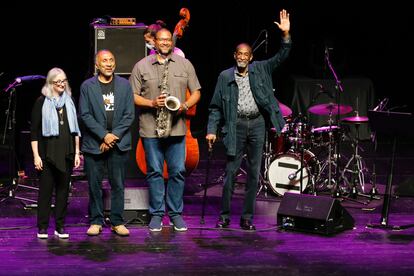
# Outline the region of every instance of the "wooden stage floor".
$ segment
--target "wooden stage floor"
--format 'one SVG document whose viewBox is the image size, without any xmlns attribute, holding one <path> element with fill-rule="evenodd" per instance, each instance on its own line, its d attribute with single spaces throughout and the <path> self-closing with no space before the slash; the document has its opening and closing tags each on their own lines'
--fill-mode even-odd
<svg viewBox="0 0 414 276">
<path fill-rule="evenodd" d="M 219 213 L 221 192 L 220 181 L 208 187 L 205 214 L 205 223 L 201 225 L 203 191 L 198 183 L 204 183 L 205 159 L 186 183 L 194 186 L 185 196 L 184 218 L 189 226 L 188 232 L 175 232 L 168 224 L 168 218 L 164 219 L 164 227 L 160 233 L 150 233 L 146 225 L 135 219 L 128 226 L 132 234 L 128 237 L 117 237 L 107 226 L 99 237 L 88 237 L 85 233 L 88 227 L 87 184 L 84 180 L 73 181 L 66 226 L 71 238 L 63 241 L 53 237 L 53 219 L 49 231 L 49 240 L 36 239 L 36 210 L 23 207 L 19 200 L 2 195 L 7 198 L 0 204 L 0 275 L 222 275 L 414 275 L 414 227 L 399 231 L 365 228 L 368 223 L 378 224 L 382 216 L 384 182 L 387 166 L 387 153 L 383 157 L 384 168 L 380 172 L 380 199 L 363 204 L 345 200 L 340 203 L 355 219 L 355 228 L 329 236 L 303 232 L 279 230 L 276 219 L 279 206 L 283 198 L 270 194 L 266 196 L 262 192 L 257 199 L 255 222 L 258 231 L 250 232 L 242 231 L 238 225 L 243 199 L 243 184 L 238 184 L 233 199 L 232 226 L 227 230 L 219 230 L 214 227 Z M 389 225 L 414 225 L 414 197 L 393 197 L 389 210 Z M 403 155 L 397 161 L 398 172 L 404 167 L 412 167 L 412 156 Z M 210 179 L 220 178 L 224 166 L 217 160 Z M 128 181 L 127 186 L 142 185 L 143 179 Z M 31 192 L 25 192 L 20 187 L 17 193 L 21 196 L 36 196 Z M 395 179 L 403 179 L 406 175 L 400 172 Z M 331 198 L 330 194 L 322 194 L 317 197 Z M 360 201 L 366 202 L 367 197 L 358 197 Z"/>
</svg>

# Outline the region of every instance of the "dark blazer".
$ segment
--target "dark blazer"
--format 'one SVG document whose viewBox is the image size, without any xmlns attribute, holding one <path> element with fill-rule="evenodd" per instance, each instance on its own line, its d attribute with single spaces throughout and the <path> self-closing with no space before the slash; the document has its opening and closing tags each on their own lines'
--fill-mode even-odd
<svg viewBox="0 0 414 276">
<path fill-rule="evenodd" d="M 97 75 L 84 81 L 81 86 L 80 93 L 79 107 L 81 120 L 85 128 L 82 133 L 83 135 L 81 151 L 94 154 L 100 154 L 101 152 L 99 147 L 108 131 L 106 127 L 107 123 L 106 113 L 100 84 Z M 133 92 L 128 80 L 115 75 L 114 78 L 114 114 L 112 124 L 113 128 L 111 132 L 120 139 L 117 143 L 117 147 L 122 151 L 126 151 L 131 149 L 131 138 L 130 127 L 134 119 L 134 109 Z"/>
<path fill-rule="evenodd" d="M 235 80 L 235 67 L 232 67 L 220 73 L 215 89 L 215 91 L 209 107 L 209 117 L 207 131 L 208 134 L 216 134 L 220 124 L 223 123 L 222 133 L 223 135 L 223 142 L 227 150 L 227 155 L 232 156 L 236 155 L 236 134 L 237 112 L 238 98 L 239 92 L 237 84 Z M 248 66 L 250 87 L 254 98 L 262 114 L 268 119 L 279 135 L 285 123 L 273 91 L 272 72 L 288 57 L 291 47 L 291 39 L 286 42 L 282 40 L 281 48 L 275 55 L 269 59 L 262 61 L 255 61 Z"/>
</svg>

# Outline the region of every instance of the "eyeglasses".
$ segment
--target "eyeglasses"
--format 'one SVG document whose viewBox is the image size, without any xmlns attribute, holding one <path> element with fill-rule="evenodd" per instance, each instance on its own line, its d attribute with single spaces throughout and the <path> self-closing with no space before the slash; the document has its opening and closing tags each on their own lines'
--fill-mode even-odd
<svg viewBox="0 0 414 276">
<path fill-rule="evenodd" d="M 67 83 L 67 79 L 62 80 L 53 81 L 51 82 L 55 85 L 62 85 Z"/>
</svg>

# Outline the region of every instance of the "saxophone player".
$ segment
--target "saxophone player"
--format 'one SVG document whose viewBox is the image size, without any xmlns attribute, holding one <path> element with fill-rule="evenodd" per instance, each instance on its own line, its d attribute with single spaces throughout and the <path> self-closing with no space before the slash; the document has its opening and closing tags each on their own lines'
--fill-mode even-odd
<svg viewBox="0 0 414 276">
<path fill-rule="evenodd" d="M 136 63 L 130 77 L 130 82 L 134 92 L 134 102 L 139 108 L 139 133 L 143 143 L 147 167 L 146 181 L 149 185 L 149 211 L 151 218 L 149 225 L 149 231 L 156 232 L 162 230 L 162 220 L 166 211 L 176 231 L 187 231 L 187 226 L 182 216 L 183 208 L 184 177 L 185 171 L 185 135 L 186 131 L 185 112 L 200 100 L 200 85 L 194 68 L 190 61 L 172 52 L 174 46 L 171 32 L 164 28 L 156 32 L 155 45 L 157 52 L 146 57 Z M 165 106 L 167 96 L 175 96 L 179 101 L 179 107 L 177 111 L 171 111 Z M 166 190 L 163 175 L 163 168 L 164 160 L 167 164 L 168 170 L 168 180 Z M 191 96 L 186 100 L 186 89 L 190 90 Z"/>
</svg>

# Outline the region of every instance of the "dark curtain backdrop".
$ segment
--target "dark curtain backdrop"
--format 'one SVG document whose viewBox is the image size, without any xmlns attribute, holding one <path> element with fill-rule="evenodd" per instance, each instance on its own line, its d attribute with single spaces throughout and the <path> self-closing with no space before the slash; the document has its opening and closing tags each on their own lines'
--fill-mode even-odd
<svg viewBox="0 0 414 276">
<path fill-rule="evenodd" d="M 0 29 L 2 56 L 0 64 L 0 86 L 2 90 L 18 76 L 38 74 L 45 75 L 50 68 L 57 66 L 65 69 L 76 99 L 79 95 L 79 86 L 88 75 L 91 64 L 91 42 L 89 25 L 93 19 L 107 15 L 115 17 L 135 17 L 138 22 L 150 24 L 162 18 L 171 30 L 179 20 L 180 7 L 188 7 L 191 13 L 190 23 L 181 40 L 176 43 L 194 64 L 202 86 L 202 99 L 198 106 L 198 113 L 192 124 L 193 132 L 200 137 L 204 136 L 207 117 L 207 108 L 213 92 L 218 74 L 224 69 L 234 64 L 232 54 L 236 44 L 242 41 L 253 43 L 257 38 L 259 43 L 264 39 L 264 33 L 258 37 L 262 30 L 267 29 L 269 37 L 267 51 L 263 44 L 254 53 L 254 59 L 263 59 L 276 53 L 280 42 L 280 33 L 273 21 L 278 20 L 279 10 L 286 7 L 291 15 L 292 37 L 294 44 L 290 58 L 274 74 L 274 87 L 278 98 L 287 105 L 293 91 L 287 83 L 293 74 L 315 78 L 332 78 L 323 61 L 324 48 L 329 47 L 333 65 L 341 78 L 358 76 L 372 80 L 375 96 L 374 103 L 384 96 L 390 97 L 390 105 L 412 110 L 412 104 L 405 99 L 412 90 L 410 69 L 413 58 L 409 7 L 402 1 L 385 2 L 337 1 L 271 1 L 259 0 L 246 2 L 233 0 L 226 1 L 140 1 L 133 4 L 121 1 L 109 4 L 90 3 L 96 7 L 88 8 L 66 2 L 45 4 L 38 2 L 30 4 L 9 3 L 0 9 L 1 22 Z M 17 125 L 19 130 L 28 130 L 32 104 L 40 92 L 42 81 L 32 81 L 17 88 Z M 7 95 L 1 91 L 0 102 L 2 111 L 7 104 Z M 0 112 L 0 121 L 4 124 L 4 113 Z"/>
</svg>

